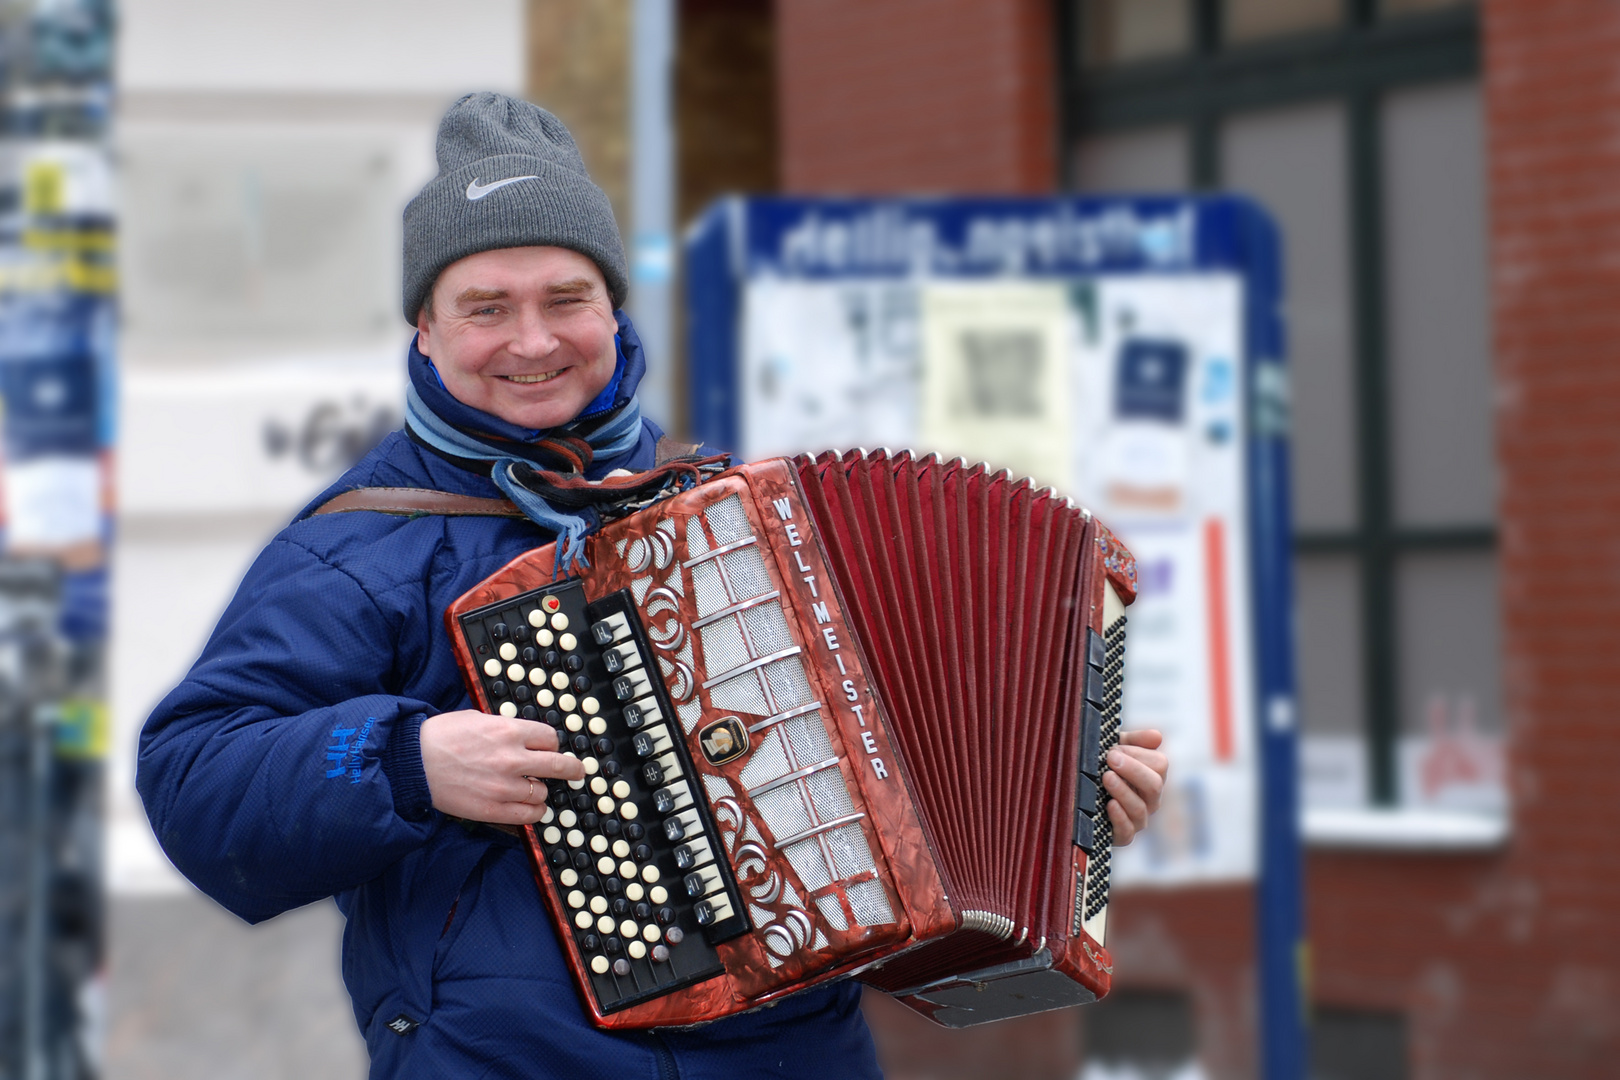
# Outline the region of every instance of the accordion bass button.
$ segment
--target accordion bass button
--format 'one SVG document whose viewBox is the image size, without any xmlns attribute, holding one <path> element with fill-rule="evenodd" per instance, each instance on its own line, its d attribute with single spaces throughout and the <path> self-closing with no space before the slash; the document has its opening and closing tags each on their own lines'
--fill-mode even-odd
<svg viewBox="0 0 1620 1080">
<path fill-rule="evenodd" d="M 578 644 L 577 638 L 572 633 L 561 633 L 557 640 L 557 644 L 564 652 L 571 652 L 577 648 Z"/>
<path fill-rule="evenodd" d="M 588 716 L 594 716 L 600 711 L 600 703 L 597 698 L 590 696 L 585 696 L 580 702 L 580 709 Z"/>
<path fill-rule="evenodd" d="M 516 645 L 510 642 L 506 642 L 501 645 L 498 650 L 498 654 L 501 660 L 506 661 L 512 661 L 516 659 L 518 652 Z"/>
<path fill-rule="evenodd" d="M 499 675 L 503 666 L 500 660 L 493 658 L 486 660 L 483 666 L 484 673 L 488 676 L 493 677 Z"/>
<path fill-rule="evenodd" d="M 553 629 L 559 632 L 566 630 L 570 624 L 568 617 L 565 613 L 558 611 L 551 615 L 550 624 Z"/>
<path fill-rule="evenodd" d="M 516 703 L 510 701 L 502 702 L 499 708 L 499 712 L 503 717 L 516 718 L 518 710 Z"/>
<path fill-rule="evenodd" d="M 615 975 L 622 978 L 629 975 L 631 970 L 630 965 L 628 960 L 621 958 L 614 962 L 612 970 Z"/>
<path fill-rule="evenodd" d="M 600 975 L 604 975 L 608 973 L 610 969 L 610 964 L 608 960 L 605 956 L 599 955 L 591 959 L 591 968 L 594 973 Z"/>
<path fill-rule="evenodd" d="M 631 801 L 627 801 L 620 804 L 619 811 L 621 818 L 627 821 L 635 819 L 639 814 L 639 808 L 635 802 Z"/>
<path fill-rule="evenodd" d="M 563 690 L 567 688 L 569 684 L 569 676 L 565 671 L 557 670 L 551 674 L 551 686 L 557 690 Z"/>
<path fill-rule="evenodd" d="M 654 946 L 650 953 L 651 959 L 655 962 L 660 963 L 664 963 L 668 961 L 670 955 L 669 950 L 665 945 L 660 944 Z"/>
<path fill-rule="evenodd" d="M 526 620 L 531 627 L 537 628 L 544 627 L 546 620 L 546 616 L 538 607 L 529 611 L 526 616 Z"/>
<path fill-rule="evenodd" d="M 648 954 L 647 946 L 642 942 L 638 940 L 630 943 L 627 949 L 628 955 L 633 959 L 642 959 Z"/>
<path fill-rule="evenodd" d="M 577 912 L 574 919 L 576 927 L 580 929 L 587 929 L 592 925 L 593 919 L 592 915 L 587 911 L 582 910 Z"/>
<path fill-rule="evenodd" d="M 648 897 L 651 902 L 655 904 L 665 904 L 668 898 L 668 891 L 662 886 L 653 886 L 648 892 Z M 660 918 L 660 923 L 668 923 L 668 919 Z M 674 916 L 671 911 L 671 918 Z"/>
<path fill-rule="evenodd" d="M 634 881 L 632 881 L 624 887 L 625 895 L 633 901 L 639 901 L 647 894 L 642 885 Z"/>
<path fill-rule="evenodd" d="M 641 868 L 641 879 L 649 885 L 657 883 L 661 876 L 657 866 L 654 864 L 649 864 Z"/>
<path fill-rule="evenodd" d="M 679 926 L 670 926 L 665 932 L 665 939 L 671 945 L 679 945 L 684 939 L 685 933 Z"/>
<path fill-rule="evenodd" d="M 597 915 L 601 915 L 606 913 L 608 909 L 608 902 L 606 898 L 602 896 L 595 896 L 590 899 L 590 910 Z"/>
<path fill-rule="evenodd" d="M 544 648 L 549 648 L 554 644 L 555 638 L 552 632 L 548 629 L 541 629 L 536 632 L 534 640 L 539 647 Z"/>
</svg>

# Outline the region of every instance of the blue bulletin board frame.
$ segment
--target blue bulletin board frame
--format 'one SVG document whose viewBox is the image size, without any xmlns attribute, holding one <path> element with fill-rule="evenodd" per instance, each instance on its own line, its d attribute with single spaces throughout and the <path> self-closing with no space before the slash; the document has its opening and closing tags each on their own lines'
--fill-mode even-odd
<svg viewBox="0 0 1620 1080">
<path fill-rule="evenodd" d="M 1263 1075 L 1270 1080 L 1305 1076 L 1307 995 L 1297 758 L 1288 442 L 1288 400 L 1280 234 L 1268 214 L 1248 199 L 1219 195 L 1192 197 L 924 198 L 852 199 L 733 197 L 714 204 L 687 232 L 683 252 L 690 433 L 709 445 L 731 449 L 740 446 L 741 303 L 744 285 L 760 277 L 824 281 L 856 276 L 958 280 L 1060 279 L 1078 276 L 1222 272 L 1243 280 L 1244 380 L 1249 402 L 1244 464 L 1252 593 L 1256 739 L 1260 790 L 1259 875 L 1256 906 Z"/>
</svg>

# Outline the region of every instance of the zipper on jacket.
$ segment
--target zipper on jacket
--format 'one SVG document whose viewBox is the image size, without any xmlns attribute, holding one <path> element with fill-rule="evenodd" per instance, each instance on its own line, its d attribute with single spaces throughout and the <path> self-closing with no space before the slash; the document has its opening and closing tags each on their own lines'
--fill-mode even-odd
<svg viewBox="0 0 1620 1080">
<path fill-rule="evenodd" d="M 680 1080 L 680 1074 L 674 1055 L 661 1035 L 655 1032 L 648 1032 L 648 1043 L 654 1054 L 657 1067 L 657 1080 Z"/>
</svg>

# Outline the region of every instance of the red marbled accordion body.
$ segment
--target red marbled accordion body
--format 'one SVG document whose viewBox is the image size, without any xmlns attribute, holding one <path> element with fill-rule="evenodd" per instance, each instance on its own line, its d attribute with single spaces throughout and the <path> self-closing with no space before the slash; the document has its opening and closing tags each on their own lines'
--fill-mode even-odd
<svg viewBox="0 0 1620 1080">
<path fill-rule="evenodd" d="M 671 730 L 682 734 L 723 855 L 747 914 L 748 930 L 713 946 L 724 972 L 650 998 L 639 974 L 619 979 L 582 945 L 599 941 L 567 885 L 569 852 L 556 827 L 527 830 L 540 888 L 593 1019 L 607 1029 L 691 1025 L 752 1008 L 832 978 L 853 974 L 952 1027 L 1083 1001 L 1107 992 L 1110 961 L 1101 941 L 1106 910 L 1106 860 L 1088 857 L 1091 818 L 1106 819 L 1096 792 L 1098 718 L 1117 717 L 1123 605 L 1134 599 L 1135 563 L 1105 528 L 1065 499 L 981 467 L 900 455 L 852 453 L 746 465 L 605 526 L 589 540 L 583 586 L 590 601 L 627 589 L 654 657 Z M 553 586 L 553 545 L 516 559 L 456 602 L 445 618 L 475 700 L 489 712 L 498 707 L 463 628 L 466 619 Z M 706 752 L 702 738 L 729 717 L 748 749 L 732 759 Z M 604 1001 L 604 986 L 635 982 L 618 1005 Z M 1076 809 L 1088 784 L 1089 814 Z"/>
</svg>

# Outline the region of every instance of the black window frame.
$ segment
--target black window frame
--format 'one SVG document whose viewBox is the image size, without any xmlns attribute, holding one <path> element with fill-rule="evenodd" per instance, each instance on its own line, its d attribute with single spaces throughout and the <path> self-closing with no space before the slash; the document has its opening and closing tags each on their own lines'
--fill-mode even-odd
<svg viewBox="0 0 1620 1080">
<path fill-rule="evenodd" d="M 1397 747 L 1400 725 L 1399 631 L 1395 590 L 1397 560 L 1405 554 L 1493 552 L 1498 542 L 1496 525 L 1420 528 L 1399 526 L 1394 509 L 1382 152 L 1382 101 L 1391 92 L 1419 85 L 1477 79 L 1481 71 L 1480 14 L 1476 3 L 1380 18 L 1378 0 L 1346 0 L 1338 26 L 1225 47 L 1221 39 L 1224 0 L 1187 0 L 1192 40 L 1184 55 L 1098 68 L 1083 66 L 1081 0 L 1056 0 L 1059 96 L 1059 186 L 1076 189 L 1075 150 L 1088 137 L 1180 124 L 1188 131 L 1189 189 L 1212 190 L 1221 186 L 1220 129 L 1227 117 L 1272 108 L 1338 101 L 1346 107 L 1351 349 L 1354 393 L 1357 525 L 1351 529 L 1298 531 L 1294 538 L 1295 555 L 1341 555 L 1357 560 L 1361 585 L 1363 728 L 1368 744 L 1369 802 L 1390 807 L 1398 801 Z"/>
</svg>

